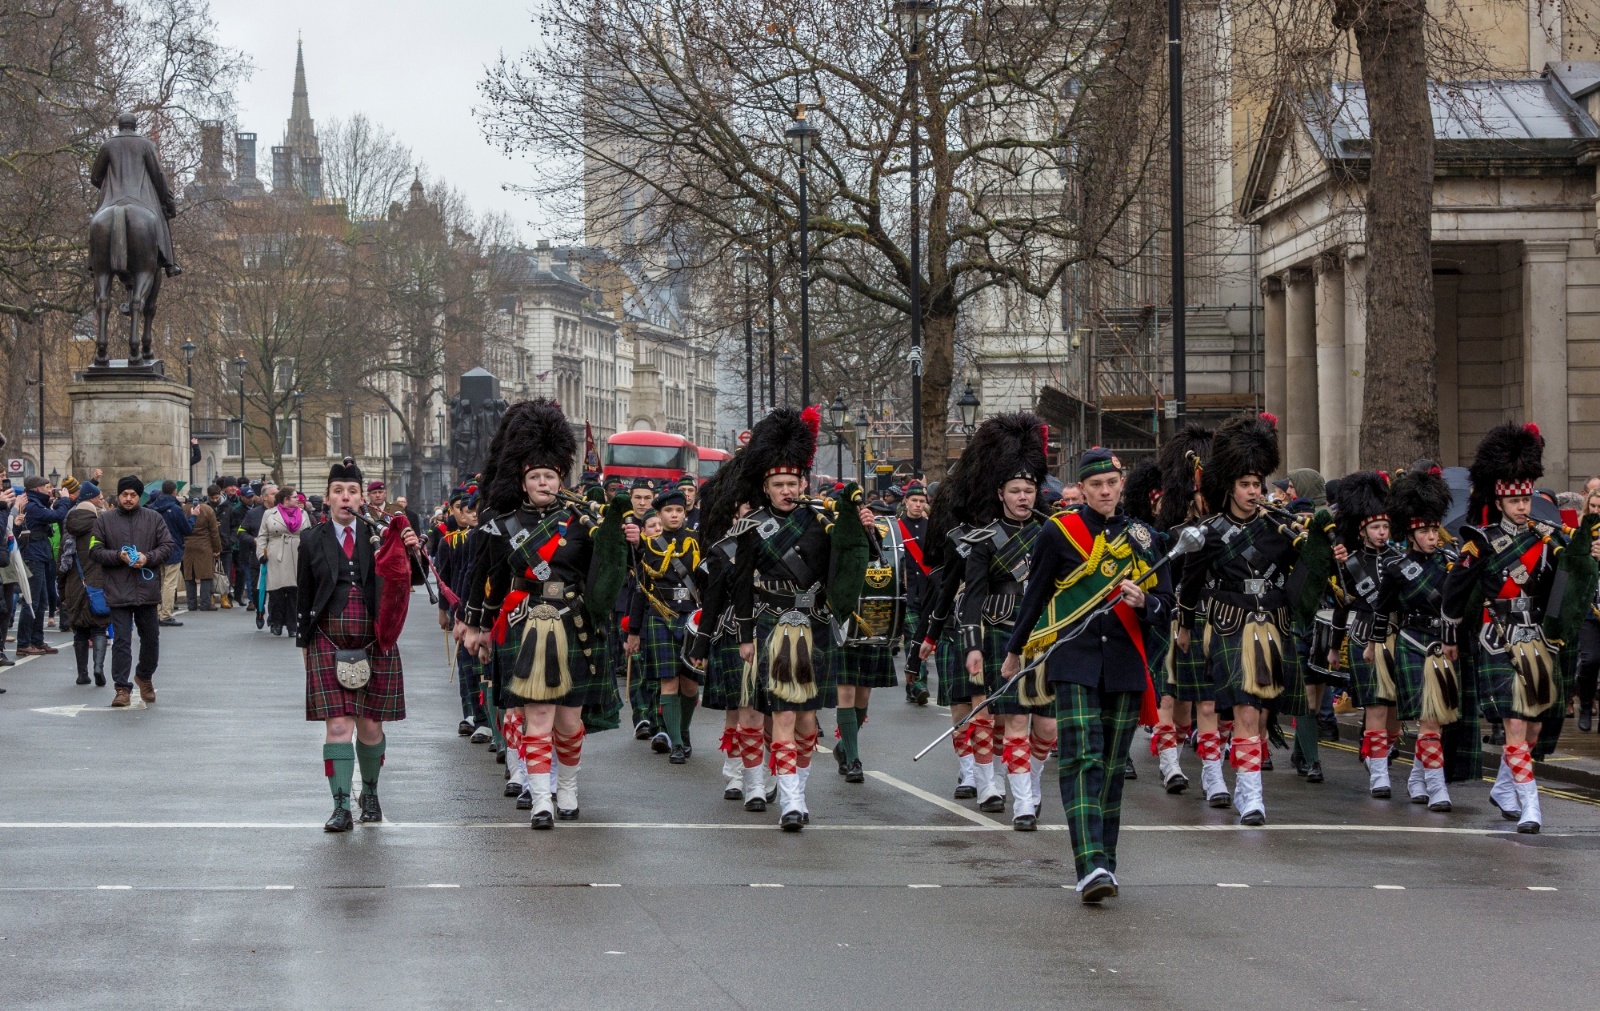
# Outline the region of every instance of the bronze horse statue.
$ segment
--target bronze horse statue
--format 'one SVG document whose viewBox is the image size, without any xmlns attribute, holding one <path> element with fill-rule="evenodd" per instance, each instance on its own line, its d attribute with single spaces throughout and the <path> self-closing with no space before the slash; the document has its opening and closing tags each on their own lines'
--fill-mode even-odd
<svg viewBox="0 0 1600 1011">
<path fill-rule="evenodd" d="M 128 362 L 131 367 L 152 362 L 152 325 L 164 271 L 169 277 L 180 273 L 173 255 L 168 219 L 176 215 L 175 203 L 161 170 L 154 145 L 136 133 L 136 122 L 132 114 L 123 114 L 118 121 L 119 132 L 104 143 L 96 158 L 90 179 L 101 191 L 101 202 L 89 224 L 89 267 L 93 275 L 96 318 L 96 367 L 109 366 L 107 343 L 113 278 L 121 281 L 128 295 L 120 310 L 129 316 Z"/>
</svg>

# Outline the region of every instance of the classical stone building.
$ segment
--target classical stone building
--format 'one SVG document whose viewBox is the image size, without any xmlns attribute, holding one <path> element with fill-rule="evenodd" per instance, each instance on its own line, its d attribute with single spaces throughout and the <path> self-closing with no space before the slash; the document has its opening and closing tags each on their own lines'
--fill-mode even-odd
<svg viewBox="0 0 1600 1011">
<path fill-rule="evenodd" d="M 1600 261 L 1596 246 L 1596 163 L 1600 161 L 1600 63 L 1558 62 L 1522 79 L 1438 83 L 1430 89 L 1437 142 L 1432 218 L 1441 452 L 1444 465 L 1467 464 L 1482 433 L 1501 421 L 1537 421 L 1545 434 L 1547 482 L 1560 490 L 1600 470 Z M 1265 407 L 1279 416 L 1287 467 L 1313 467 L 1333 476 L 1364 466 L 1392 467 L 1405 461 L 1361 460 L 1358 453 L 1367 355 L 1365 288 L 1365 182 L 1370 156 L 1364 90 L 1356 83 L 1338 84 L 1300 103 L 1275 103 L 1253 154 L 1238 210 L 1260 232 L 1259 271 L 1265 303 Z"/>
</svg>

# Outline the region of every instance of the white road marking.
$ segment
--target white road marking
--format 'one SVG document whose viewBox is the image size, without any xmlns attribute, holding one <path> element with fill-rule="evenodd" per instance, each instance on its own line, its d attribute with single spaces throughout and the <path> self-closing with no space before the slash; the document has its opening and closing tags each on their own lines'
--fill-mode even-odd
<svg viewBox="0 0 1600 1011">
<path fill-rule="evenodd" d="M 121 822 L 0 822 L 0 831 L 169 830 L 248 831 L 302 831 L 323 828 L 321 821 L 238 822 L 125 821 Z M 631 822 L 571 822 L 560 825 L 560 831 L 589 830 L 780 831 L 776 822 L 709 823 Z M 1488 836 L 1515 834 L 1515 828 L 1464 828 L 1301 824 L 1269 826 L 1279 832 L 1334 833 L 1362 832 Z M 945 832 L 958 833 L 1008 830 L 1006 825 L 984 819 L 976 813 L 961 811 L 975 823 L 967 825 L 902 824 L 814 824 L 806 826 L 805 832 Z M 409 831 L 414 830 L 527 830 L 527 822 L 422 822 L 399 824 L 387 820 L 381 823 L 361 825 L 361 830 Z M 1123 826 L 1122 832 L 1261 832 L 1261 827 L 1228 825 L 1208 826 Z M 1069 831 L 1067 825 L 1038 825 L 1040 831 Z M 1570 838 L 1578 833 L 1542 832 L 1543 837 Z M 942 798 L 926 795 L 931 802 L 942 803 Z"/>
<path fill-rule="evenodd" d="M 132 885 L 98 885 L 96 890 L 132 890 Z"/>
<path fill-rule="evenodd" d="M 782 888 L 785 886 L 780 883 L 751 883 L 748 887 L 755 888 Z"/>
<path fill-rule="evenodd" d="M 275 890 L 286 891 L 293 891 L 295 886 L 291 885 L 267 885 L 262 888 L 269 891 Z"/>
<path fill-rule="evenodd" d="M 622 887 L 621 883 L 590 883 L 589 887 L 598 888 L 618 888 Z"/>
<path fill-rule="evenodd" d="M 85 703 L 76 705 L 36 708 L 31 711 L 45 714 L 69 717 L 74 717 L 89 707 Z"/>
<path fill-rule="evenodd" d="M 943 887 L 938 884 L 909 884 L 907 887 L 911 889 L 937 889 Z"/>
<path fill-rule="evenodd" d="M 457 889 L 461 887 L 459 884 L 451 883 L 429 883 L 424 887 L 435 889 Z"/>
<path fill-rule="evenodd" d="M 990 830 L 1003 831 L 1003 826 L 977 812 L 971 810 L 877 770 L 867 771 L 868 776 L 901 790 Z"/>
<path fill-rule="evenodd" d="M 1555 887 L 1549 886 L 1527 886 L 1527 891 L 1542 892 L 1555 892 L 1559 890 Z"/>
<path fill-rule="evenodd" d="M 1218 888 L 1234 888 L 1247 889 L 1251 886 L 1246 883 L 1220 882 L 1216 884 Z"/>
<path fill-rule="evenodd" d="M 1397 885 L 1377 884 L 1372 887 L 1376 890 L 1405 891 L 1405 887 Z"/>
</svg>

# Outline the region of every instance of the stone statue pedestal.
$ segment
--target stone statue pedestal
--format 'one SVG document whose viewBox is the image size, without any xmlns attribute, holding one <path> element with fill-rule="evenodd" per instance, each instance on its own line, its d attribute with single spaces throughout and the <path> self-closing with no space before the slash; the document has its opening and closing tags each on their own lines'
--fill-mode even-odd
<svg viewBox="0 0 1600 1011">
<path fill-rule="evenodd" d="M 99 368 L 67 386 L 71 410 L 71 472 L 82 477 L 100 467 L 106 487 L 114 488 L 117 478 L 135 473 L 147 484 L 167 479 L 187 482 L 189 471 L 189 411 L 194 392 L 188 387 L 154 372 Z"/>
</svg>

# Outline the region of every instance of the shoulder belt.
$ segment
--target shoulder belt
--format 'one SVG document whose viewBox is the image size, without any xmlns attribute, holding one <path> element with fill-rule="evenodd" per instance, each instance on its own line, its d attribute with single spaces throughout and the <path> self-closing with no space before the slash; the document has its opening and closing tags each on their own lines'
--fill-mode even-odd
<svg viewBox="0 0 1600 1011">
<path fill-rule="evenodd" d="M 931 574 L 931 569 L 925 562 L 923 550 L 918 538 L 911 532 L 902 519 L 897 518 L 896 522 L 899 526 L 903 548 L 924 575 Z"/>
</svg>

